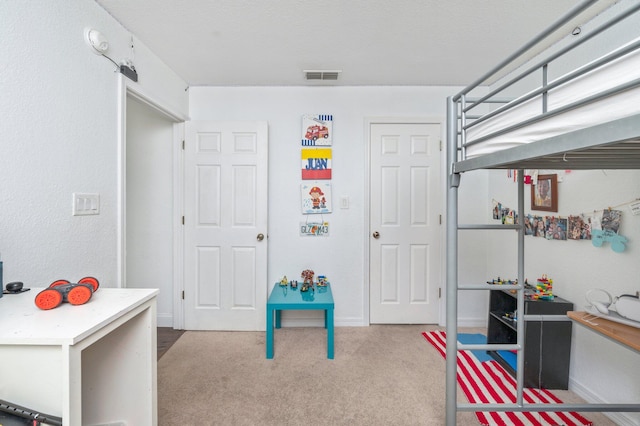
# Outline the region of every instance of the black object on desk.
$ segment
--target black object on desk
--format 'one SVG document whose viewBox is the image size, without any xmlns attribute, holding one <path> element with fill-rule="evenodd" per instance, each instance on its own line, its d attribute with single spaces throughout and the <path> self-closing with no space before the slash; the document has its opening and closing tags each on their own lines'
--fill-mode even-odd
<svg viewBox="0 0 640 426">
<path fill-rule="evenodd" d="M 4 291 L 3 289 L 3 294 L 17 294 L 31 290 L 28 288 L 24 288 L 22 282 L 13 282 L 6 284 L 5 289 Z"/>
</svg>

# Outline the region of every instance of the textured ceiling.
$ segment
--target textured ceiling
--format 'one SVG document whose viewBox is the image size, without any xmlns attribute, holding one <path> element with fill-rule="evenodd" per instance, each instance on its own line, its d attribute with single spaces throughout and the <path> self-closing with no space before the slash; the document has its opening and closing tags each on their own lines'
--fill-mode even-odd
<svg viewBox="0 0 640 426">
<path fill-rule="evenodd" d="M 466 85 L 487 71 L 577 4 L 577 0 L 233 0 L 95 0 L 136 37 L 146 45 L 191 86 L 284 86 L 317 84 L 350 85 Z M 303 70 L 343 70 L 337 82 L 312 83 L 305 81 Z"/>
</svg>

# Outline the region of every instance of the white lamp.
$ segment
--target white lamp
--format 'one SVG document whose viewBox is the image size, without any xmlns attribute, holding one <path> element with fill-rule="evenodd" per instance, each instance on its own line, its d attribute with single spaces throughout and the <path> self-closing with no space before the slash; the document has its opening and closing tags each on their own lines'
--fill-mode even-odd
<svg viewBox="0 0 640 426">
<path fill-rule="evenodd" d="M 108 41 L 104 35 L 97 30 L 90 28 L 86 28 L 84 32 L 85 41 L 94 53 L 100 55 L 104 55 L 107 51 L 109 47 Z"/>
</svg>

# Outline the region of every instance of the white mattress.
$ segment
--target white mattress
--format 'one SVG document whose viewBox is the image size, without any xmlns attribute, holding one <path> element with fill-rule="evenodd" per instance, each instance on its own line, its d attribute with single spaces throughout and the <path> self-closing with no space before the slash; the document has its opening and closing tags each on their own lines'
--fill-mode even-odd
<svg viewBox="0 0 640 426">
<path fill-rule="evenodd" d="M 468 147 L 466 153 L 468 158 L 484 155 L 587 127 L 640 113 L 640 88 L 634 88 L 568 112 L 562 113 L 520 129 L 515 130 Z M 640 77 L 640 51 L 634 51 L 549 92 L 548 101 L 548 110 L 550 111 L 620 85 Z M 514 124 L 516 124 L 540 114 L 542 109 L 541 97 L 539 96 L 485 121 L 467 130 L 467 143 Z"/>
</svg>

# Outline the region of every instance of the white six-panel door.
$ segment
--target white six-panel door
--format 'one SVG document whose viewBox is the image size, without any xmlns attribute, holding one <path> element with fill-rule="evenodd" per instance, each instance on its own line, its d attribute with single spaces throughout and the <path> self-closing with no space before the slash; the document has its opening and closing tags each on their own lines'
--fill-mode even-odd
<svg viewBox="0 0 640 426">
<path fill-rule="evenodd" d="M 212 122 L 192 121 L 185 124 L 184 175 L 184 216 L 184 327 L 189 330 L 265 330 L 267 283 L 267 169 L 268 135 L 266 122 Z"/>
<path fill-rule="evenodd" d="M 437 323 L 439 314 L 438 289 L 440 285 L 440 244 L 441 236 L 439 217 L 443 210 L 440 192 L 440 124 L 387 124 L 371 123 L 370 131 L 370 323 L 395 323 L 400 324 Z"/>
</svg>

